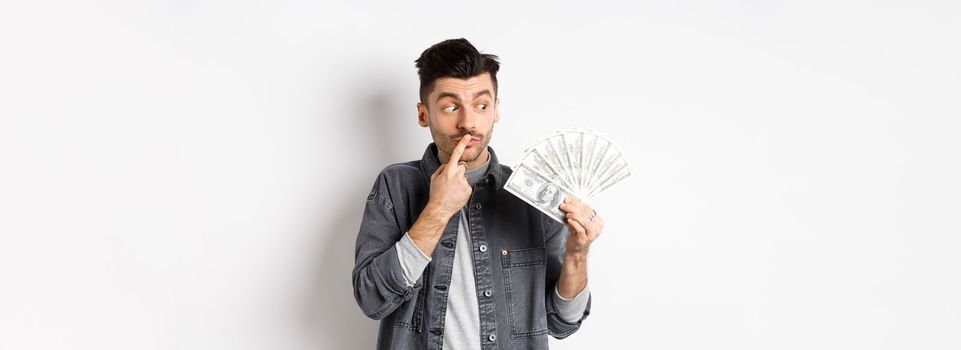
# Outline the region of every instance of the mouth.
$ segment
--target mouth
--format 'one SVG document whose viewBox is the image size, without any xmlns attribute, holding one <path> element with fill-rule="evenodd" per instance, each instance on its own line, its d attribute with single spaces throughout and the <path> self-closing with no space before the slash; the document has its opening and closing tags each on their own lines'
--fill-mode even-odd
<svg viewBox="0 0 961 350">
<path fill-rule="evenodd" d="M 477 144 L 481 141 L 481 138 L 473 135 L 471 135 L 471 139 L 467 145 L 469 147 L 473 146 Z M 463 137 L 464 136 L 460 136 L 460 137 L 453 138 L 455 143 L 459 143 Z"/>
</svg>

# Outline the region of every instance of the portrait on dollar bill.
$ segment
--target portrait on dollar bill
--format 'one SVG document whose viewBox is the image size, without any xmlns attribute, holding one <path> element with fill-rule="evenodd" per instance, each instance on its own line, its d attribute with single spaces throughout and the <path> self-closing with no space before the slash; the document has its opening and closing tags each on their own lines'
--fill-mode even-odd
<svg viewBox="0 0 961 350">
<path fill-rule="evenodd" d="M 560 200 L 559 195 L 560 193 L 555 184 L 550 183 L 546 183 L 542 185 L 541 189 L 538 193 L 537 198 L 539 203 L 543 204 L 547 207 L 552 208 L 556 207 L 559 203 Z"/>
</svg>

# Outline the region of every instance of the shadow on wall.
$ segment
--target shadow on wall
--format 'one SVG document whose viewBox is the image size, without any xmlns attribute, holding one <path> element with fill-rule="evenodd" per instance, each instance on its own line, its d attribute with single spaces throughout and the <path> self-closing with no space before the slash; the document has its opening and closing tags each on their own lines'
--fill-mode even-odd
<svg viewBox="0 0 961 350">
<path fill-rule="evenodd" d="M 409 110 L 399 110 L 395 101 L 410 100 L 409 96 L 400 96 L 398 86 L 385 86 L 384 81 L 400 81 L 389 73 L 370 75 L 372 70 L 366 70 L 359 79 L 351 79 L 354 86 L 346 90 L 354 104 L 347 109 L 355 118 L 336 133 L 348 133 L 340 138 L 357 144 L 337 148 L 344 149 L 377 150 L 369 153 L 346 156 L 354 160 L 343 169 L 347 182 L 326 184 L 327 193 L 336 195 L 318 199 L 333 204 L 325 206 L 339 211 L 325 216 L 324 222 L 319 222 L 315 232 L 319 240 L 316 250 L 319 255 L 319 264 L 311 277 L 315 279 L 304 309 L 304 325 L 308 338 L 321 349 L 366 350 L 376 348 L 376 344 L 379 322 L 366 317 L 358 306 L 353 295 L 352 278 L 355 244 L 367 196 L 378 173 L 387 165 L 420 158 L 421 154 L 403 154 L 405 147 L 390 147 L 413 142 L 426 144 L 424 139 L 403 131 L 417 129 L 415 112 L 412 105 Z M 384 147 L 357 147 L 357 145 L 387 145 Z"/>
</svg>

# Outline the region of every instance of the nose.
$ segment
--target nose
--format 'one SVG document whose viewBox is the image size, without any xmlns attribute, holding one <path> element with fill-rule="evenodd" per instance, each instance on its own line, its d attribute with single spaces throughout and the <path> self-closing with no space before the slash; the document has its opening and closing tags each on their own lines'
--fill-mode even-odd
<svg viewBox="0 0 961 350">
<path fill-rule="evenodd" d="M 477 118 L 479 117 L 477 113 L 469 108 L 464 108 L 460 117 L 458 124 L 458 128 L 463 130 L 470 131 L 474 130 L 476 126 Z"/>
</svg>

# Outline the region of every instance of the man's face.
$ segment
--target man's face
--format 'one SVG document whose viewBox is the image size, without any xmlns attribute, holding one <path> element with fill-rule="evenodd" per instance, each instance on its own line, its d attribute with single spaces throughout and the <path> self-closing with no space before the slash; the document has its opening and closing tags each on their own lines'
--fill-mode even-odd
<svg viewBox="0 0 961 350">
<path fill-rule="evenodd" d="M 428 95 L 427 105 L 417 103 L 419 124 L 423 127 L 429 127 L 434 141 L 438 147 L 438 156 L 442 162 L 447 162 L 454 148 L 464 135 L 469 134 L 473 137 L 459 160 L 468 162 L 468 169 L 474 169 L 487 161 L 487 149 L 493 130 L 493 124 L 499 121 L 497 107 L 500 101 L 495 99 L 495 91 L 489 73 L 483 73 L 465 80 L 447 77 L 436 80 L 435 85 Z"/>
</svg>

